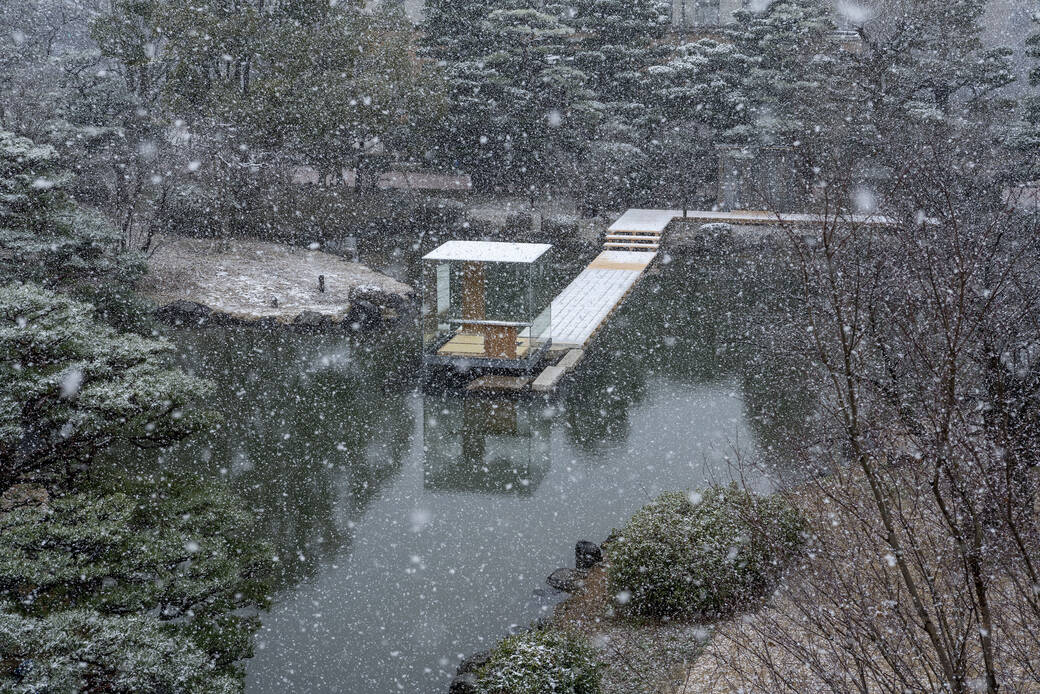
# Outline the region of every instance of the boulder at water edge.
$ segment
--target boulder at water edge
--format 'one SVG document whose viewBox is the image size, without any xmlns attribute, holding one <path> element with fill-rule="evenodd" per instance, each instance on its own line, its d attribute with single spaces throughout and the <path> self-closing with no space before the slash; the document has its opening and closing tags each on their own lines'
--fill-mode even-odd
<svg viewBox="0 0 1040 694">
<path fill-rule="evenodd" d="M 567 568 L 560 568 L 553 572 L 547 579 L 547 583 L 552 587 L 563 592 L 572 593 L 583 587 L 587 572 L 583 570 Z"/>
</svg>

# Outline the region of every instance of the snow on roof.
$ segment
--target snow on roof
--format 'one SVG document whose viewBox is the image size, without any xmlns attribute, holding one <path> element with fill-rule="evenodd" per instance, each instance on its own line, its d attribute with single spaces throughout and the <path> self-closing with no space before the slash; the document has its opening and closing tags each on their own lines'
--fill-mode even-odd
<svg viewBox="0 0 1040 694">
<path fill-rule="evenodd" d="M 513 263 L 533 263 L 553 247 L 547 244 L 515 243 L 472 241 L 448 241 L 433 251 L 424 256 L 423 260 L 464 261 Z"/>
</svg>

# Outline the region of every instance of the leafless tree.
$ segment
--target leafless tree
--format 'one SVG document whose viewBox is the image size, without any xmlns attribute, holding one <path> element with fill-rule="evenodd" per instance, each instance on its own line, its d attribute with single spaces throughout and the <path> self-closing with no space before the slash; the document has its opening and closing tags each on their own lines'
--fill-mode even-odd
<svg viewBox="0 0 1040 694">
<path fill-rule="evenodd" d="M 881 200 L 885 224 L 866 223 L 848 214 L 854 182 L 837 178 L 820 193 L 825 223 L 816 231 L 789 234 L 800 283 L 800 312 L 788 327 L 787 341 L 815 366 L 821 386 L 817 439 L 804 449 L 805 462 L 830 473 L 793 494 L 816 528 L 808 557 L 797 565 L 769 608 L 753 618 L 722 630 L 708 656 L 734 680 L 757 691 L 908 692 L 1034 691 L 1040 684 L 1040 591 L 1037 570 L 1040 535 L 1037 512 L 1038 360 L 1040 353 L 1040 260 L 1035 222 L 1006 204 L 999 173 L 1006 165 L 983 138 L 974 144 L 938 131 L 931 138 L 918 133 L 889 158 L 892 184 Z"/>
</svg>

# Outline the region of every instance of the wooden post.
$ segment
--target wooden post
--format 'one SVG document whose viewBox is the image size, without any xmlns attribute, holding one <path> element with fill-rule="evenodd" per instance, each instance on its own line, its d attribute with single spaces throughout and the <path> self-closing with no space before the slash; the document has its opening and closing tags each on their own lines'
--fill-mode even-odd
<svg viewBox="0 0 1040 694">
<path fill-rule="evenodd" d="M 517 346 L 518 328 L 513 326 L 485 326 L 485 356 L 492 358 L 517 359 Z"/>
<path fill-rule="evenodd" d="M 484 321 L 486 314 L 485 281 L 484 263 L 479 262 L 464 262 L 462 270 L 462 320 L 466 319 Z"/>
</svg>

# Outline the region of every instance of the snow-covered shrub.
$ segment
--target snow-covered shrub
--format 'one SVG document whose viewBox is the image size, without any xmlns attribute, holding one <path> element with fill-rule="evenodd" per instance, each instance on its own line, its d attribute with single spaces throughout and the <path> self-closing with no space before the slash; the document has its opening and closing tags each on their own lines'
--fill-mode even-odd
<svg viewBox="0 0 1040 694">
<path fill-rule="evenodd" d="M 580 636 L 558 629 L 544 629 L 507 637 L 492 650 L 490 659 L 477 673 L 477 691 L 481 694 L 598 694 L 601 690 L 601 665 L 593 648 Z"/>
<path fill-rule="evenodd" d="M 242 691 L 241 683 L 233 675 L 215 670 L 208 654 L 198 649 L 192 641 L 163 624 L 160 620 L 141 615 L 105 616 L 90 610 L 58 611 L 44 618 L 22 616 L 0 602 L 0 692 L 15 694 L 82 692 L 107 692 L 113 694 L 138 694 L 146 692 L 179 692 L 197 694 L 236 694 Z"/>
<path fill-rule="evenodd" d="M 702 224 L 699 230 L 702 234 L 706 234 L 712 236 L 724 236 L 731 235 L 734 230 L 731 224 L 720 222 Z"/>
<path fill-rule="evenodd" d="M 689 493 L 667 492 L 636 513 L 608 548 L 608 575 L 610 587 L 626 611 L 637 615 L 687 617 L 716 615 L 733 609 L 742 603 L 760 596 L 780 572 L 786 559 L 801 546 L 804 521 L 781 497 L 759 497 L 730 486 Z"/>
</svg>

